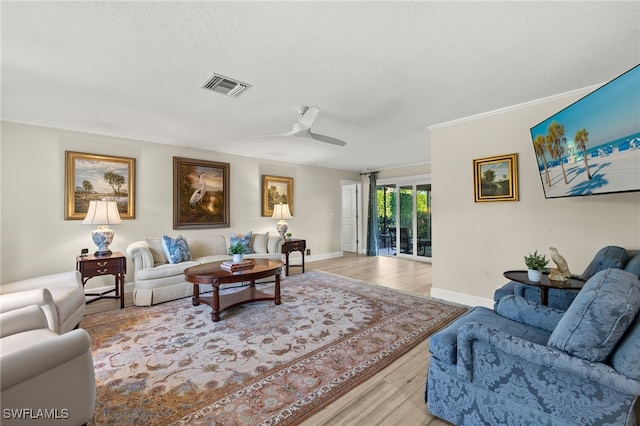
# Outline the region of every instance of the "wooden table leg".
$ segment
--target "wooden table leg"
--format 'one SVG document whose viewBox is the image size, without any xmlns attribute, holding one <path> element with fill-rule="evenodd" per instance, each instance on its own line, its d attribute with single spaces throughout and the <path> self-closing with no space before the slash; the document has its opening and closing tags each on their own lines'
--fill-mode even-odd
<svg viewBox="0 0 640 426">
<path fill-rule="evenodd" d="M 124 289 L 125 280 L 124 275 L 119 273 L 116 277 L 116 296 L 119 296 L 120 300 L 120 308 L 123 309 L 125 304 L 125 299 L 124 301 L 125 296 Z"/>
<path fill-rule="evenodd" d="M 193 284 L 193 288 L 192 303 L 193 306 L 198 306 L 200 305 L 199 294 L 200 294 L 199 289 L 199 284 Z"/>
<path fill-rule="evenodd" d="M 280 277 L 280 270 L 278 270 L 275 276 L 274 302 L 277 305 L 281 304 L 281 298 Z"/>
<path fill-rule="evenodd" d="M 220 309 L 219 288 L 219 284 L 217 284 L 213 283 L 213 295 L 212 312 L 211 317 L 213 322 L 217 322 L 220 321 Z"/>
<path fill-rule="evenodd" d="M 548 289 L 545 287 L 541 287 L 541 304 L 545 306 L 549 305 L 548 304 Z"/>
</svg>

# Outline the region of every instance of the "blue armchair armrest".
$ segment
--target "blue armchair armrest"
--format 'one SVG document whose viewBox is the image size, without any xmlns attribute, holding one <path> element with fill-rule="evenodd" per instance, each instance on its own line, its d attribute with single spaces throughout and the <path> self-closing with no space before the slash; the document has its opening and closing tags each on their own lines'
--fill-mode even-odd
<svg viewBox="0 0 640 426">
<path fill-rule="evenodd" d="M 554 348 L 529 342 L 499 330 L 476 322 L 464 324 L 459 330 L 457 343 L 458 347 L 457 371 L 460 376 L 471 382 L 474 378 L 474 369 L 479 367 L 486 371 L 494 368 L 496 377 L 504 371 L 504 367 L 498 367 L 496 361 L 496 355 L 504 361 L 505 356 L 527 365 L 527 370 L 544 372 L 548 373 L 548 377 L 541 375 L 542 380 L 557 380 L 559 371 L 572 375 L 587 382 L 603 386 L 624 394 L 636 396 L 640 395 L 640 383 L 624 376 L 606 364 L 591 362 L 568 354 Z M 473 346 L 476 341 L 488 343 L 487 348 L 493 352 L 492 357 L 485 354 L 478 359 L 474 359 L 474 351 Z M 550 387 L 545 387 L 548 393 Z"/>
</svg>

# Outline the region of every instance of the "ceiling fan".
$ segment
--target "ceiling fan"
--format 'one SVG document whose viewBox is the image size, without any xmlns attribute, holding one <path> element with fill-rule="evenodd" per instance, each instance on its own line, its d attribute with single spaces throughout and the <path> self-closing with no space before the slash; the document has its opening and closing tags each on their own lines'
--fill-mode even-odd
<svg viewBox="0 0 640 426">
<path fill-rule="evenodd" d="M 284 136 L 307 137 L 315 140 L 340 146 L 346 145 L 346 142 L 327 136 L 311 132 L 311 127 L 320 110 L 316 107 L 298 106 L 294 108 L 299 114 L 298 123 L 293 124 L 291 132 L 280 134 L 260 136 L 254 136 L 249 138 Z"/>
</svg>

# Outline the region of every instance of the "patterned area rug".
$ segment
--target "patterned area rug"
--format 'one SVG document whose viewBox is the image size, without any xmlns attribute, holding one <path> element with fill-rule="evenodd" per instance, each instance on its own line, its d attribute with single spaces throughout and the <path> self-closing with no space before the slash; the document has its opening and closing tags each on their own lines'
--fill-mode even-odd
<svg viewBox="0 0 640 426">
<path fill-rule="evenodd" d="M 391 363 L 401 355 L 464 312 L 465 308 L 322 272 L 313 271 L 288 277 L 282 283 L 282 304 L 277 306 L 271 302 L 250 303 L 224 311 L 219 322 L 211 322 L 211 309 L 208 305 L 192 306 L 190 297 L 150 307 L 134 307 L 86 316 L 81 325 L 91 335 L 97 386 L 97 401 L 94 424 L 130 424 L 285 425 L 299 422 Z M 263 290 L 272 290 L 272 284 L 257 284 Z"/>
</svg>

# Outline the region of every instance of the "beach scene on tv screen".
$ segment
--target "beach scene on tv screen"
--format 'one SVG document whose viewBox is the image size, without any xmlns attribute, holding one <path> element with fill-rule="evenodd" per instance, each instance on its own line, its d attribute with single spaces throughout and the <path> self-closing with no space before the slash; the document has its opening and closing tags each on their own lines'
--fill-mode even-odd
<svg viewBox="0 0 640 426">
<path fill-rule="evenodd" d="M 545 197 L 549 198 L 590 195 L 617 192 L 640 191 L 640 65 L 608 83 L 537 125 L 530 129 Z"/>
</svg>

